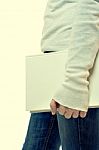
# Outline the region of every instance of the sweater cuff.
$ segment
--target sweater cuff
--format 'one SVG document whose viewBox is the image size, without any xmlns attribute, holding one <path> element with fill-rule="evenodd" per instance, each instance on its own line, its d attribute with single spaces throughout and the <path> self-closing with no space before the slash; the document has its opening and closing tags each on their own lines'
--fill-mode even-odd
<svg viewBox="0 0 99 150">
<path fill-rule="evenodd" d="M 52 99 L 53 99 L 58 103 L 66 107 L 78 110 L 85 111 L 87 112 L 88 108 L 88 91 L 84 92 L 73 89 L 66 88 L 63 84 L 56 90 L 55 94 L 54 94 Z"/>
</svg>

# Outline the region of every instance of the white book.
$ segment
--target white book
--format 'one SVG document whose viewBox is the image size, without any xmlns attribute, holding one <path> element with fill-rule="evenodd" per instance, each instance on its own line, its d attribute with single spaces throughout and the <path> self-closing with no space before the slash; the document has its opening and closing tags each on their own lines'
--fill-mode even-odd
<svg viewBox="0 0 99 150">
<path fill-rule="evenodd" d="M 53 97 L 54 92 L 56 91 L 57 87 L 61 85 L 65 78 L 65 67 L 67 59 L 68 53 L 67 51 L 59 51 L 57 52 L 43 53 L 39 54 L 35 54 L 30 56 L 26 56 L 26 60 L 25 58 L 26 64 L 26 110 L 29 111 L 39 112 L 44 111 L 50 111 L 50 103 Z M 89 79 L 89 107 L 95 107 L 99 106 L 99 90 L 98 92 L 99 84 L 99 60 L 98 53 L 94 66 L 94 68 Z"/>
</svg>

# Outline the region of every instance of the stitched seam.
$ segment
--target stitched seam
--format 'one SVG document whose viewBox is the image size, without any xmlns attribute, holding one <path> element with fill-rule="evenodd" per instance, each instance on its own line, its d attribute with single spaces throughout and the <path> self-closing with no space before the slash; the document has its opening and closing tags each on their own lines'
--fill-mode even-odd
<svg viewBox="0 0 99 150">
<path fill-rule="evenodd" d="M 51 132 L 54 124 L 55 118 L 53 115 L 51 118 L 50 124 L 48 130 L 48 131 L 44 144 L 44 150 L 48 150 L 47 147 L 50 135 L 51 135 Z"/>
<path fill-rule="evenodd" d="M 80 150 L 81 150 L 81 140 L 80 127 L 80 118 L 78 116 L 78 132 L 79 144 Z"/>
</svg>

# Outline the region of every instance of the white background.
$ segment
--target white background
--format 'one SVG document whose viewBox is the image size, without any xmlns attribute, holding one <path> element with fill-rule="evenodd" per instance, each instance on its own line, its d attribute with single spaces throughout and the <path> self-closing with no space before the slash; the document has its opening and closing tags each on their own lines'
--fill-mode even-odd
<svg viewBox="0 0 99 150">
<path fill-rule="evenodd" d="M 15 0 L 17 1 L 9 0 L 1 0 L 0 3 L 0 150 L 21 150 L 22 148 L 28 125 L 30 114 L 29 112 L 25 111 L 25 56 L 28 55 L 41 52 L 40 47 L 40 42 L 43 24 L 43 15 L 45 8 L 47 0 Z"/>
</svg>

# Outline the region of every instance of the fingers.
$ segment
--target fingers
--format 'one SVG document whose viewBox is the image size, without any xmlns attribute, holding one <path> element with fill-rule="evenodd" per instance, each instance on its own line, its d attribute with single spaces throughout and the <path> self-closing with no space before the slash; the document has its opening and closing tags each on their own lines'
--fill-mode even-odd
<svg viewBox="0 0 99 150">
<path fill-rule="evenodd" d="M 68 108 L 61 105 L 60 105 L 58 109 L 57 109 L 59 113 L 59 114 L 64 115 L 64 117 L 68 119 L 72 117 L 74 118 L 78 118 L 80 116 L 82 118 L 86 117 L 87 112 L 83 111 L 81 111 L 73 109 Z"/>
<path fill-rule="evenodd" d="M 83 111 L 80 111 L 80 117 L 82 118 L 86 117 L 87 112 Z"/>
<path fill-rule="evenodd" d="M 58 107 L 57 109 L 61 115 L 64 115 L 65 111 L 66 113 L 66 108 L 64 106 L 60 105 L 59 109 Z"/>
<path fill-rule="evenodd" d="M 69 119 L 70 118 L 71 118 L 73 111 L 72 109 L 66 109 L 65 114 L 64 113 L 65 118 Z"/>
<path fill-rule="evenodd" d="M 68 119 L 72 117 L 74 118 L 78 118 L 80 116 L 82 118 L 86 117 L 87 113 L 88 112 L 82 111 L 81 111 L 69 108 L 59 104 L 60 103 L 57 103 L 53 98 L 50 103 L 50 107 L 51 109 L 52 115 L 55 115 L 58 110 L 59 114 L 63 115 L 64 117 Z"/>
<path fill-rule="evenodd" d="M 75 118 L 77 118 L 79 115 L 79 111 L 77 110 L 72 109 L 65 107 L 61 105 L 60 106 L 58 109 L 58 110 L 61 115 L 65 115 L 63 116 L 68 119 L 72 117 Z"/>
<path fill-rule="evenodd" d="M 73 117 L 74 118 L 78 118 L 79 116 L 79 111 L 77 110 L 73 110 L 72 118 Z"/>
<path fill-rule="evenodd" d="M 61 105 L 60 105 L 58 109 L 57 109 L 59 113 L 60 114 L 66 116 L 64 117 L 68 119 L 71 118 L 73 111 L 73 110 L 68 108 Z"/>
</svg>

